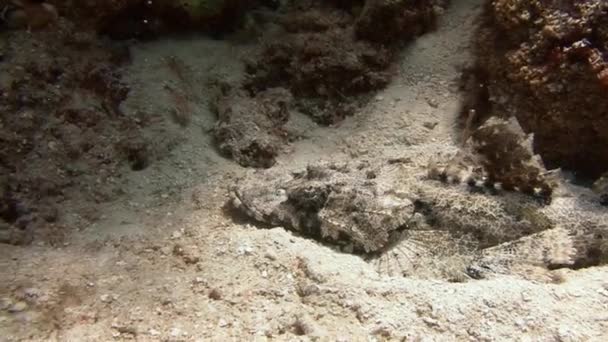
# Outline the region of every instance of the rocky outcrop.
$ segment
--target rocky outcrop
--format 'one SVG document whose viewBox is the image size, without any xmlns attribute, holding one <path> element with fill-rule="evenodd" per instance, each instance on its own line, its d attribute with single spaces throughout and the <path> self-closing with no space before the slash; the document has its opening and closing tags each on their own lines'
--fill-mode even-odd
<svg viewBox="0 0 608 342">
<path fill-rule="evenodd" d="M 249 79 L 244 86 L 253 93 L 267 88 L 280 86 L 291 90 L 301 111 L 308 114 L 317 122 L 325 125 L 334 124 L 353 114 L 358 107 L 367 101 L 373 92 L 386 86 L 390 80 L 394 58 L 401 45 L 432 29 L 437 18 L 448 1 L 399 1 L 370 0 L 366 1 L 310 1 L 294 2 L 286 6 L 277 22 L 280 33 L 264 39 L 267 43 L 258 55 L 248 62 Z"/>
<path fill-rule="evenodd" d="M 267 90 L 258 94 L 254 98 L 237 91 L 229 91 L 218 99 L 216 109 L 218 120 L 214 128 L 214 136 L 221 152 L 237 161 L 241 165 L 246 166 L 267 168 L 274 165 L 276 157 L 287 141 L 287 133 L 282 127 L 289 119 L 289 106 L 292 98 L 289 92 L 281 88 Z"/>
<path fill-rule="evenodd" d="M 576 171 L 578 175 L 595 179 L 608 169 L 608 73 L 608 3 L 600 0 L 572 1 L 543 1 L 499 0 L 487 2 L 484 17 L 476 38 L 476 100 L 468 103 L 463 112 L 475 109 L 480 119 L 494 115 L 516 117 L 526 133 L 534 133 L 534 149 L 542 158 L 548 168 L 562 167 Z"/>
</svg>

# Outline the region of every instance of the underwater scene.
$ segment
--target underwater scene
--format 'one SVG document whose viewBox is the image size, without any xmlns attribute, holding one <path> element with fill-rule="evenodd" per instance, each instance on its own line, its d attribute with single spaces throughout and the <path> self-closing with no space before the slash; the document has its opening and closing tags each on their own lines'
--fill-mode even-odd
<svg viewBox="0 0 608 342">
<path fill-rule="evenodd" d="M 33 341 L 608 341 L 608 0 L 0 0 L 0 342 Z"/>
</svg>

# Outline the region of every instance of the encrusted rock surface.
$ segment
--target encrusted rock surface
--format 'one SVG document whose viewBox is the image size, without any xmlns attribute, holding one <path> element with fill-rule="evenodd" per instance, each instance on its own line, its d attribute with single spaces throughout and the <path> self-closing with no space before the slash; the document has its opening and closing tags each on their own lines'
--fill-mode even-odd
<svg viewBox="0 0 608 342">
<path fill-rule="evenodd" d="M 115 39 L 146 38 L 154 38 L 164 33 L 187 29 L 193 29 L 211 32 L 223 32 L 232 30 L 239 22 L 247 10 L 270 1 L 228 0 L 156 0 L 152 1 L 142 0 L 119 0 L 113 1 L 99 0 L 85 1 L 52 0 L 48 1 L 55 5 L 61 15 L 76 23 L 82 29 L 92 29 L 102 34 L 106 34 Z"/>
<path fill-rule="evenodd" d="M 287 90 L 280 88 L 274 88 L 259 93 L 254 97 L 250 97 L 242 92 L 230 91 L 226 94 L 221 96 L 216 105 L 218 120 L 214 129 L 214 135 L 220 150 L 225 154 L 233 158 L 240 164 L 244 166 L 261 167 L 267 168 L 272 166 L 278 153 L 286 142 L 287 134 L 282 128 L 289 118 L 289 105 L 291 101 L 291 95 Z"/>
<path fill-rule="evenodd" d="M 384 88 L 395 71 L 391 69 L 399 46 L 432 29 L 446 1 L 396 1 L 370 0 L 366 1 L 339 1 L 332 3 L 321 1 L 293 2 L 282 9 L 278 32 L 264 39 L 266 43 L 260 54 L 250 61 L 248 67 L 249 79 L 244 86 L 251 91 L 255 92 L 271 87 L 281 86 L 291 90 L 300 109 L 311 116 L 316 122 L 327 125 L 337 123 L 353 112 L 371 97 L 372 92 Z"/>
<path fill-rule="evenodd" d="M 501 0 L 487 2 L 484 16 L 476 40 L 478 87 L 487 88 L 487 92 L 479 92 L 480 97 L 476 104 L 464 110 L 476 109 L 481 117 L 492 115 L 515 116 L 526 133 L 534 133 L 534 148 L 542 157 L 548 168 L 561 167 L 574 170 L 585 177 L 596 178 L 608 169 L 608 95 L 608 66 L 606 59 L 608 48 L 608 2 L 600 0 L 572 1 L 542 1 Z"/>
</svg>

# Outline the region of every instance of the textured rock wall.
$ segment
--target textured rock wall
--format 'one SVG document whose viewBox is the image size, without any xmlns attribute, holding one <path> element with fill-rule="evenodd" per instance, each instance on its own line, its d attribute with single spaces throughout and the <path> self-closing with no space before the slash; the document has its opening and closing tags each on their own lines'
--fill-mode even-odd
<svg viewBox="0 0 608 342">
<path fill-rule="evenodd" d="M 549 168 L 562 167 L 577 171 L 580 176 L 596 178 L 608 169 L 608 32 L 608 2 L 600 0 L 527 1 L 515 0 L 487 1 L 484 17 L 476 38 L 476 49 L 477 61 L 475 70 L 478 83 L 474 85 L 478 90 L 476 100 L 468 103 L 464 113 L 475 108 L 480 119 L 493 115 L 516 117 L 526 133 L 534 133 L 534 148 Z"/>
<path fill-rule="evenodd" d="M 166 32 L 185 29 L 197 29 L 215 32 L 228 30 L 238 22 L 247 9 L 266 1 L 229 0 L 156 0 L 152 1 L 142 0 L 116 0 L 112 1 L 100 0 L 86 1 L 64 0 L 50 0 L 52 4 L 57 8 L 60 15 L 64 16 L 82 27 L 88 29 L 92 29 L 116 39 L 143 38 L 151 38 Z"/>
</svg>

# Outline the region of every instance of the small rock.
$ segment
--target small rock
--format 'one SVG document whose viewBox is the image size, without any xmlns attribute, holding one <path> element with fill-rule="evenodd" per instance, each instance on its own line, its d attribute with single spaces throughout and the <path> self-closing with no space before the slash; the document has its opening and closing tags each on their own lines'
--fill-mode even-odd
<svg viewBox="0 0 608 342">
<path fill-rule="evenodd" d="M 158 336 L 160 335 L 160 331 L 156 330 L 152 328 L 152 330 L 151 328 L 148 332 L 148 334 L 151 336 Z"/>
<path fill-rule="evenodd" d="M 116 330 L 119 334 L 119 336 L 123 334 L 128 335 L 137 336 L 138 332 L 136 328 L 132 326 L 115 324 L 112 324 L 112 328 Z"/>
<path fill-rule="evenodd" d="M 434 108 L 438 108 L 439 104 L 437 100 L 433 98 L 427 98 L 427 103 L 428 103 L 430 107 Z"/>
<path fill-rule="evenodd" d="M 302 297 L 304 297 L 312 295 L 319 294 L 321 291 L 320 287 L 316 284 L 299 283 L 297 287 L 297 293 Z"/>
<path fill-rule="evenodd" d="M 586 340 L 589 339 L 584 336 L 574 331 L 567 327 L 562 326 L 558 330 L 556 336 L 557 334 L 557 340 L 560 342 L 570 342 Z"/>
<path fill-rule="evenodd" d="M 216 288 L 214 288 L 209 292 L 208 297 L 211 299 L 215 300 L 219 300 L 222 298 L 222 294 L 220 290 Z"/>
<path fill-rule="evenodd" d="M 347 253 L 352 254 L 354 250 L 354 245 L 351 243 L 347 245 L 342 247 L 342 251 L 343 253 Z"/>
<path fill-rule="evenodd" d="M 24 295 L 29 298 L 37 298 L 40 296 L 41 292 L 39 289 L 35 288 L 26 288 L 24 291 Z"/>
<path fill-rule="evenodd" d="M 28 307 L 27 303 L 23 301 L 19 301 L 11 306 L 8 310 L 8 311 L 12 313 L 16 313 L 25 311 Z"/>
<path fill-rule="evenodd" d="M 193 284 L 203 284 L 203 286 L 206 282 L 204 278 L 200 277 L 196 277 L 193 282 L 195 283 Z"/>
<path fill-rule="evenodd" d="M 0 243 L 4 243 L 9 244 L 11 243 L 12 239 L 11 229 L 9 228 L 5 230 L 4 228 L 0 226 Z"/>
<path fill-rule="evenodd" d="M 277 259 L 277 255 L 272 251 L 267 251 L 264 255 L 264 257 L 272 261 L 276 260 Z"/>
<path fill-rule="evenodd" d="M 519 318 L 515 320 L 514 323 L 521 331 L 526 332 L 528 331 L 528 327 L 526 321 L 521 318 Z"/>
<path fill-rule="evenodd" d="M 522 298 L 524 302 L 529 302 L 533 300 L 533 298 L 530 294 L 529 292 L 524 292 L 520 295 L 522 295 Z"/>
<path fill-rule="evenodd" d="M 424 317 L 423 320 L 427 325 L 433 327 L 437 327 L 439 326 L 439 322 L 436 320 L 429 317 Z"/>
<path fill-rule="evenodd" d="M 265 336 L 269 338 L 271 338 L 273 335 L 273 331 L 271 327 L 267 324 L 264 324 L 266 325 L 256 327 L 254 331 L 253 331 L 256 335 L 261 336 Z"/>
<path fill-rule="evenodd" d="M 178 239 L 182 237 L 182 233 L 179 231 L 174 231 L 171 236 L 172 241 L 173 240 Z"/>
<path fill-rule="evenodd" d="M 173 249 L 173 255 L 181 257 L 183 261 L 187 264 L 195 264 L 199 262 L 200 258 L 195 252 L 192 248 L 188 248 L 183 246 L 179 244 L 176 244 Z"/>
<path fill-rule="evenodd" d="M 100 300 L 104 303 L 110 303 L 114 300 L 113 296 L 106 294 L 100 296 Z"/>
<path fill-rule="evenodd" d="M 379 336 L 384 339 L 387 339 L 391 337 L 392 335 L 391 328 L 383 325 L 376 328 L 371 331 L 372 335 Z"/>
<path fill-rule="evenodd" d="M 296 335 L 304 336 L 305 335 L 311 337 L 319 337 L 323 335 L 323 334 L 320 328 L 313 319 L 306 315 L 299 315 L 293 325 L 294 330 Z"/>
<path fill-rule="evenodd" d="M 9 298 L 3 298 L 1 299 L 0 300 L 0 310 L 8 310 L 13 304 L 12 300 Z"/>
<path fill-rule="evenodd" d="M 253 249 L 251 246 L 247 245 L 240 245 L 237 249 L 237 254 L 240 255 L 251 255 L 253 251 Z"/>
<path fill-rule="evenodd" d="M 226 320 L 222 319 L 221 318 L 218 322 L 218 326 L 221 327 L 225 327 L 229 325 L 229 324 Z"/>
<path fill-rule="evenodd" d="M 424 121 L 423 126 L 426 128 L 430 130 L 434 129 L 437 126 L 438 122 L 425 122 Z"/>
<path fill-rule="evenodd" d="M 175 327 L 170 330 L 169 335 L 174 338 L 180 337 L 180 336 L 184 335 L 184 332 L 179 328 Z"/>
</svg>

